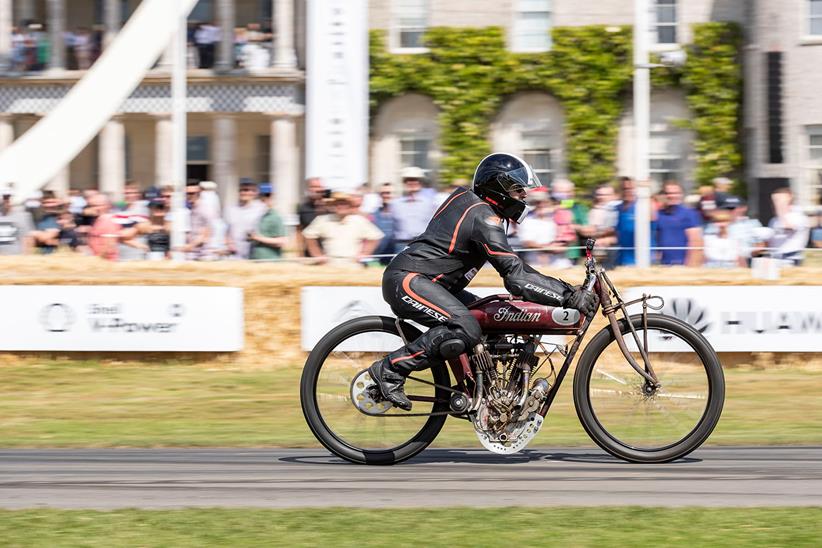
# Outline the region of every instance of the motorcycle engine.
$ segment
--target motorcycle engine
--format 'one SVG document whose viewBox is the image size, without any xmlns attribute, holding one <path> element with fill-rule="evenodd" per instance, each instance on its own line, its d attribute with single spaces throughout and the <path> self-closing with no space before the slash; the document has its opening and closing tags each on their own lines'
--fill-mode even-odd
<svg viewBox="0 0 822 548">
<path fill-rule="evenodd" d="M 476 370 L 483 372 L 483 396 L 476 411 L 470 415 L 477 435 L 484 448 L 499 454 L 511 454 L 520 451 L 536 436 L 542 426 L 543 418 L 538 412 L 547 397 L 550 387 L 548 380 L 543 378 L 537 378 L 528 386 L 530 372 L 538 361 L 533 353 L 534 347 L 525 345 L 522 349 L 512 346 L 508 352 L 491 354 L 483 349 L 472 357 Z"/>
</svg>

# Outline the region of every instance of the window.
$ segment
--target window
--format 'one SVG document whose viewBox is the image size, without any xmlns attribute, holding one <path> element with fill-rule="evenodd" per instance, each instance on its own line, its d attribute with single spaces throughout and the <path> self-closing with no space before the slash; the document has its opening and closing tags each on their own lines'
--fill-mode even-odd
<svg viewBox="0 0 822 548">
<path fill-rule="evenodd" d="M 530 150 L 524 150 L 522 154 L 522 159 L 531 166 L 535 174 L 544 187 L 548 185 L 553 181 L 553 171 L 551 165 L 551 150 L 547 149 L 532 149 Z"/>
<path fill-rule="evenodd" d="M 822 0 L 809 0 L 809 15 L 808 34 L 815 36 L 822 36 Z"/>
<path fill-rule="evenodd" d="M 517 8 L 512 40 L 512 50 L 521 52 L 546 51 L 551 48 L 551 35 L 550 0 L 517 0 Z"/>
<path fill-rule="evenodd" d="M 429 153 L 432 146 L 432 141 L 430 138 L 415 136 L 409 136 L 400 138 L 400 168 L 413 167 L 419 167 L 424 171 L 427 179 L 431 180 L 432 168 L 429 158 Z"/>
<path fill-rule="evenodd" d="M 655 35 L 657 44 L 677 44 L 677 23 L 676 0 L 655 0 Z"/>
<path fill-rule="evenodd" d="M 187 139 L 187 159 L 189 163 L 207 163 L 210 161 L 209 146 L 209 136 L 189 136 Z"/>
<path fill-rule="evenodd" d="M 822 125 L 808 126 L 809 142 L 809 158 L 812 163 L 817 166 L 822 166 Z"/>
<path fill-rule="evenodd" d="M 680 166 L 679 158 L 671 157 L 659 157 L 655 158 L 651 157 L 649 161 L 649 173 L 650 179 L 656 182 L 660 187 L 665 181 L 672 180 L 679 182 L 681 181 L 679 164 Z"/>
<path fill-rule="evenodd" d="M 402 49 L 419 49 L 424 48 L 423 36 L 427 28 L 427 23 L 428 0 L 394 0 L 395 42 L 395 47 Z"/>
<path fill-rule="evenodd" d="M 782 132 L 783 116 L 783 93 L 782 52 L 766 52 L 767 73 L 766 77 L 767 109 L 766 113 L 768 136 L 768 163 L 783 164 L 783 136 Z"/>
<path fill-rule="evenodd" d="M 274 182 L 273 174 L 271 171 L 270 159 L 271 155 L 271 135 L 265 135 L 257 135 L 256 140 L 256 160 L 255 164 L 256 170 L 256 180 L 259 182 Z"/>
<path fill-rule="evenodd" d="M 531 166 L 533 170 L 543 185 L 548 185 L 553 181 L 554 172 L 552 165 L 552 151 L 550 146 L 551 138 L 549 134 L 541 132 L 523 132 L 521 136 L 522 154 L 522 159 Z"/>
<path fill-rule="evenodd" d="M 687 183 L 684 179 L 683 167 L 685 137 L 682 131 L 655 131 L 651 130 L 649 144 L 649 177 L 660 185 L 668 180 L 674 180 L 680 183 Z"/>
</svg>

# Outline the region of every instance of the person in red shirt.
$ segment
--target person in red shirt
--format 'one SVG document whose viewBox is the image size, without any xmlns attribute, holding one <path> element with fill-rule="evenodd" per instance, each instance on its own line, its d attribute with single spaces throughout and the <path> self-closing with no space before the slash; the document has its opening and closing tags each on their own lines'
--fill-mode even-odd
<svg viewBox="0 0 822 548">
<path fill-rule="evenodd" d="M 93 254 L 104 259 L 117 261 L 119 255 L 118 250 L 118 243 L 119 233 L 122 227 L 115 220 L 115 216 L 111 211 L 111 203 L 109 198 L 105 194 L 99 193 L 90 198 L 89 206 L 95 208 L 97 214 L 97 218 L 91 228 L 89 233 L 88 242 Z"/>
</svg>

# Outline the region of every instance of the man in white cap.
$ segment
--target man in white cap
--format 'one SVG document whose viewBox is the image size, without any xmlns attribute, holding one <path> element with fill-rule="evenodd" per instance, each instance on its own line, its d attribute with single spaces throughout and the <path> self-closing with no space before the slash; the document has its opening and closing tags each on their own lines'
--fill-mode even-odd
<svg viewBox="0 0 822 548">
<path fill-rule="evenodd" d="M 396 224 L 396 231 L 395 235 L 399 250 L 401 249 L 425 230 L 435 210 L 433 200 L 422 192 L 422 183 L 425 177 L 423 170 L 418 167 L 408 167 L 403 169 L 402 176 L 404 188 L 404 195 L 394 202 L 394 216 Z"/>
</svg>

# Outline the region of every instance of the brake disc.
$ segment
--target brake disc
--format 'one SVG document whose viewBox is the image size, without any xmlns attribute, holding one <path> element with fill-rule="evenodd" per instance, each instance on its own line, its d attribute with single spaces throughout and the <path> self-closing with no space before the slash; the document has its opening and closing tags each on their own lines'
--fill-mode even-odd
<svg viewBox="0 0 822 548">
<path fill-rule="evenodd" d="M 383 414 L 393 407 L 390 402 L 382 399 L 380 392 L 375 380 L 369 374 L 368 369 L 364 369 L 357 374 L 352 381 L 350 386 L 351 400 L 357 410 L 367 415 L 374 416 Z"/>
<path fill-rule="evenodd" d="M 544 419 L 539 413 L 532 413 L 528 419 L 519 422 L 505 429 L 508 439 L 504 441 L 497 439 L 486 429 L 482 428 L 478 421 L 474 421 L 475 431 L 482 445 L 491 452 L 499 454 L 511 454 L 516 453 L 525 448 L 528 444 L 537 434 L 542 426 Z"/>
</svg>

